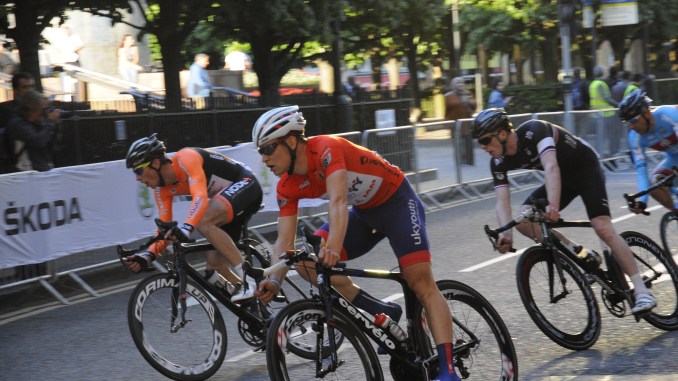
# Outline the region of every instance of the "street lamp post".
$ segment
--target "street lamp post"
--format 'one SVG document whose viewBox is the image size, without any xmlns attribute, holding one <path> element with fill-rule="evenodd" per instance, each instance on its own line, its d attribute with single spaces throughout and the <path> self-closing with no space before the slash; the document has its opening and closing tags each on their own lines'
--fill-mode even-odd
<svg viewBox="0 0 678 381">
<path fill-rule="evenodd" d="M 559 0 L 558 5 L 558 16 L 560 24 L 560 29 L 562 56 L 563 70 L 564 75 L 563 80 L 563 93 L 565 110 L 564 117 L 564 126 L 569 132 L 574 132 L 573 116 L 571 112 L 573 108 L 573 102 L 571 88 L 572 84 L 571 69 L 571 49 L 570 32 L 574 14 L 574 0 Z"/>
</svg>

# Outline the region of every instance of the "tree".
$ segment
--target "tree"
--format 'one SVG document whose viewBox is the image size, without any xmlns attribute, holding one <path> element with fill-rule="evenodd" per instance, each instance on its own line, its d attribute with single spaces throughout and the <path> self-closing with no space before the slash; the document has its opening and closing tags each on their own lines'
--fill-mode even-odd
<svg viewBox="0 0 678 381">
<path fill-rule="evenodd" d="M 305 49 L 312 42 L 320 42 L 327 46 L 331 40 L 331 21 L 339 16 L 343 5 L 343 1 L 325 0 L 306 1 L 302 0 L 253 0 L 244 2 L 240 0 L 222 0 L 219 15 L 221 26 L 218 30 L 227 39 L 231 38 L 242 43 L 249 43 L 252 49 L 253 67 L 258 79 L 262 105 L 274 105 L 278 104 L 280 82 L 282 78 L 290 69 L 308 60 L 312 60 L 316 55 L 305 55 Z"/>
<path fill-rule="evenodd" d="M 45 27 L 49 26 L 50 21 L 55 17 L 59 17 L 64 18 L 64 9 L 69 2 L 68 0 L 23 0 L 21 1 L 4 1 L 0 21 L 0 32 L 6 34 L 9 38 L 13 39 L 19 51 L 19 55 L 21 63 L 21 70 L 32 74 L 36 79 L 40 77 L 40 71 L 38 50 L 42 38 L 41 34 Z M 14 14 L 15 26 L 11 29 L 8 18 L 10 14 Z M 36 81 L 36 86 L 38 91 L 42 91 L 41 81 Z"/>
<path fill-rule="evenodd" d="M 141 33 L 149 33 L 155 35 L 160 46 L 164 71 L 164 77 L 166 93 L 165 103 L 167 110 L 181 110 L 181 93 L 179 73 L 184 67 L 184 63 L 181 53 L 181 48 L 188 37 L 200 22 L 216 12 L 220 7 L 219 3 L 208 0 L 132 0 L 128 3 L 122 0 L 109 1 L 103 6 L 99 0 L 80 0 L 76 2 L 76 7 L 96 15 L 110 18 L 113 23 L 123 23 L 139 29 Z M 145 23 L 141 25 L 136 25 L 126 20 L 124 12 L 140 12 L 144 17 Z"/>
</svg>

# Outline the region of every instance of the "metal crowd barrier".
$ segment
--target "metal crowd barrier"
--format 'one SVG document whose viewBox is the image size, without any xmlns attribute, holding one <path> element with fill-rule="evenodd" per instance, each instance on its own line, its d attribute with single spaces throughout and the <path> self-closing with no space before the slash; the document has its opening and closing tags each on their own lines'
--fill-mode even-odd
<svg viewBox="0 0 678 381">
<path fill-rule="evenodd" d="M 378 151 L 388 160 L 402 168 L 429 210 L 447 207 L 456 203 L 494 196 L 489 169 L 489 157 L 470 136 L 470 126 L 472 118 L 454 121 L 438 121 L 413 125 L 345 133 L 340 135 L 353 142 Z M 42 264 L 0 270 L 0 291 L 34 282 L 43 286 L 62 303 L 70 303 L 49 283 L 63 276 L 71 276 L 89 295 L 98 296 L 97 292 L 82 280 L 78 274 L 101 269 L 119 264 L 112 249 L 75 254 Z M 571 131 L 587 140 L 600 154 L 603 167 L 607 172 L 632 167 L 626 151 L 626 134 L 621 133 L 621 123 L 613 123 L 596 111 L 578 111 L 571 113 L 575 120 Z M 252 220 L 250 230 L 255 237 L 270 247 L 275 238 L 276 213 L 269 212 L 256 214 Z M 510 174 L 510 183 L 519 189 L 543 184 L 543 177 L 539 171 L 518 171 Z M 526 120 L 540 118 L 562 126 L 565 116 L 563 112 L 510 115 L 515 127 Z M 311 228 L 316 228 L 327 219 L 323 207 L 304 210 L 300 219 Z M 651 160 L 658 162 L 662 156 L 661 152 L 650 156 Z"/>
</svg>

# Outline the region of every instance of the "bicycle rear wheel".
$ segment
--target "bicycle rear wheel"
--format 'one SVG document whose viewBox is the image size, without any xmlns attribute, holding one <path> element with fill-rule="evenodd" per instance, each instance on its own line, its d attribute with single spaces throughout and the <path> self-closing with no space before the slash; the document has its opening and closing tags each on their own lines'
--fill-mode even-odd
<svg viewBox="0 0 678 381">
<path fill-rule="evenodd" d="M 181 316 L 177 316 L 179 308 L 178 280 L 170 277 L 166 274 L 155 274 L 141 281 L 131 295 L 128 306 L 128 323 L 131 335 L 139 351 L 151 366 L 164 375 L 175 380 L 189 381 L 202 380 L 210 377 L 220 368 L 227 350 L 227 333 L 221 313 L 206 291 L 189 278 L 187 282 L 187 294 L 185 319 L 189 322 L 172 332 L 172 327 L 181 323 Z"/>
<path fill-rule="evenodd" d="M 659 245 L 646 236 L 640 233 L 629 231 L 621 234 L 632 250 L 640 273 L 648 288 L 657 300 L 657 305 L 650 313 L 643 315 L 643 319 L 655 327 L 665 330 L 678 330 L 678 270 L 673 259 L 662 250 Z M 630 279 L 626 277 L 630 289 L 634 286 Z"/>
<path fill-rule="evenodd" d="M 462 379 L 491 381 L 505 381 L 518 380 L 518 364 L 514 346 L 509 331 L 498 313 L 486 298 L 474 289 L 460 282 L 451 280 L 444 280 L 436 282 L 448 305 L 453 317 L 453 338 L 454 342 L 453 359 L 457 373 Z M 421 337 L 425 337 L 424 358 L 435 353 L 435 343 L 428 326 L 424 308 L 420 304 L 415 316 L 421 316 L 421 326 L 415 327 L 414 334 L 419 337 L 418 343 L 422 342 Z"/>
<path fill-rule="evenodd" d="M 331 352 L 327 348 L 319 349 L 317 343 L 326 341 L 329 334 L 323 305 L 314 300 L 301 300 L 292 303 L 281 310 L 270 325 L 267 341 L 267 349 L 266 354 L 269 373 L 271 380 L 297 381 L 318 378 L 316 371 L 317 362 L 321 361 L 324 369 L 328 367 Z M 323 376 L 324 380 L 383 380 L 382 370 L 379 361 L 369 341 L 355 324 L 341 312 L 334 311 L 334 329 L 344 337 L 341 343 L 337 343 L 337 356 L 340 364 L 335 370 Z M 290 350 L 304 343 L 314 351 L 312 358 L 298 355 L 297 350 Z"/>
<path fill-rule="evenodd" d="M 597 340 L 601 331 L 601 322 L 599 306 L 594 293 L 581 272 L 571 260 L 559 253 L 557 255 L 539 246 L 534 246 L 526 250 L 521 256 L 517 264 L 516 275 L 520 297 L 529 315 L 540 330 L 553 341 L 562 347 L 573 350 L 582 350 L 591 347 Z M 555 266 L 554 257 L 558 259 L 562 267 L 566 290 L 564 288 Z"/>
<path fill-rule="evenodd" d="M 664 249 L 669 255 L 675 259 L 678 254 L 678 216 L 672 212 L 668 212 L 663 215 L 660 225 L 660 233 L 662 242 Z"/>
</svg>

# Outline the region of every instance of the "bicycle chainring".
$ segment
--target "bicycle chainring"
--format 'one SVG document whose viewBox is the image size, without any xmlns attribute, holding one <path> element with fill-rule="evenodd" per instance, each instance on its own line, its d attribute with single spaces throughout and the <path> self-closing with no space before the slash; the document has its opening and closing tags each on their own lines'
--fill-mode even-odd
<svg viewBox="0 0 678 381">
<path fill-rule="evenodd" d="M 245 343 L 255 348 L 262 348 L 265 344 L 265 336 L 251 328 L 250 328 L 248 324 L 241 319 L 239 319 L 237 323 L 239 333 Z"/>
<path fill-rule="evenodd" d="M 614 316 L 620 318 L 626 316 L 626 307 L 624 303 L 625 298 L 620 297 L 618 294 L 613 291 L 607 290 L 603 287 L 601 290 L 601 298 L 609 312 Z"/>
<path fill-rule="evenodd" d="M 415 370 L 410 367 L 404 365 L 403 362 L 396 359 L 392 357 L 389 364 L 390 371 L 394 381 L 424 381 L 434 379 L 437 374 L 437 367 L 428 370 L 429 374 L 428 377 L 425 377 L 422 369 Z"/>
</svg>

